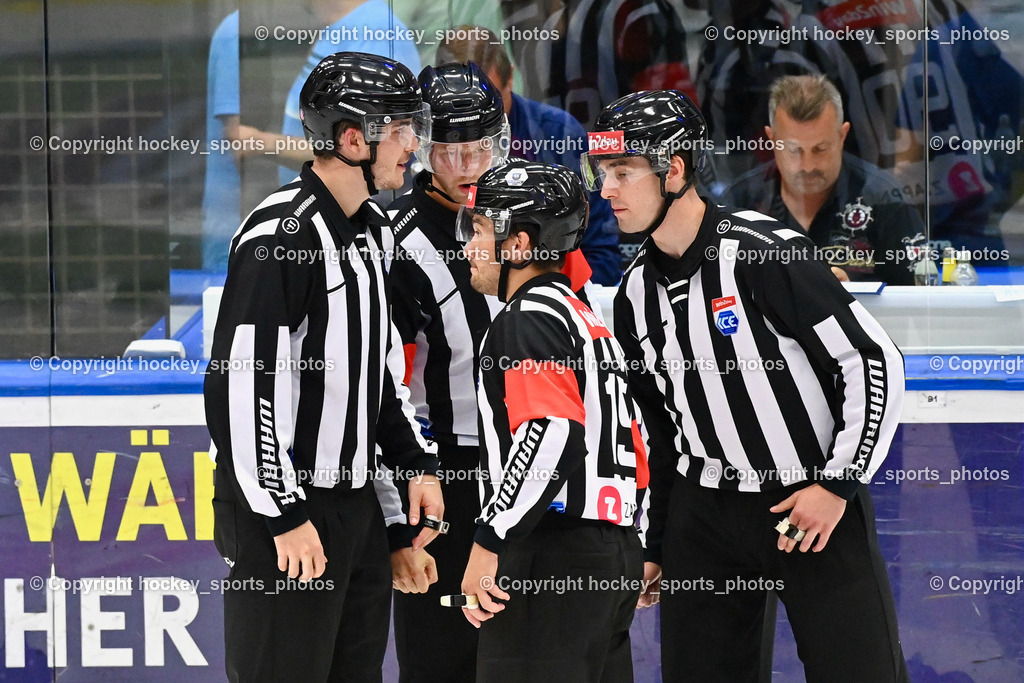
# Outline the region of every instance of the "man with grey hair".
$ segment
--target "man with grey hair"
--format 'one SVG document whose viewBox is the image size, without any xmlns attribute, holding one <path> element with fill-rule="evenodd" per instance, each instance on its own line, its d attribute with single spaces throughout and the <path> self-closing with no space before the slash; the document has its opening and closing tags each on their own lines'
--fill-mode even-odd
<svg viewBox="0 0 1024 683">
<path fill-rule="evenodd" d="M 843 145 L 851 124 L 843 120 L 843 102 L 835 86 L 820 74 L 781 77 L 772 84 L 769 102 L 769 124 L 764 131 L 773 148 L 774 159 L 739 177 L 721 196 L 721 203 L 758 211 L 808 235 L 817 247 L 816 255 L 826 261 L 841 281 L 881 280 L 891 285 L 913 285 L 917 256 L 926 243 L 925 229 L 918 213 L 902 201 L 900 190 L 891 176 L 875 166 L 843 151 Z"/>
</svg>

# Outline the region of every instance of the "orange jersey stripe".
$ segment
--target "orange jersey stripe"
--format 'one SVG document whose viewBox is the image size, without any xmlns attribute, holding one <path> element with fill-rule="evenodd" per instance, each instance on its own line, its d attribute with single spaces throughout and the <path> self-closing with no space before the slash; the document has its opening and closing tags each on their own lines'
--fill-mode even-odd
<svg viewBox="0 0 1024 683">
<path fill-rule="evenodd" d="M 403 345 L 405 361 L 405 372 L 403 382 L 406 386 L 410 385 L 411 378 L 416 351 L 416 347 L 415 343 Z"/>
<path fill-rule="evenodd" d="M 528 358 L 515 368 L 505 370 L 505 401 L 508 412 L 510 430 L 514 434 L 521 424 L 530 420 L 550 417 L 563 418 L 585 425 L 585 410 L 575 374 L 561 364 L 551 361 L 539 362 Z"/>
<path fill-rule="evenodd" d="M 647 457 L 643 441 L 637 421 L 634 419 L 631 424 L 631 429 L 634 448 L 636 459 L 636 480 L 638 489 L 644 489 L 648 487 L 650 476 Z"/>
</svg>

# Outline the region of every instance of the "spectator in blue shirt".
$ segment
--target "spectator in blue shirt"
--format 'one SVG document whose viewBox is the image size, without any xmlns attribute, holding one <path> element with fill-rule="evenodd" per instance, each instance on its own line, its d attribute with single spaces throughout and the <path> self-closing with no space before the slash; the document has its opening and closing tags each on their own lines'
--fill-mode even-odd
<svg viewBox="0 0 1024 683">
<path fill-rule="evenodd" d="M 299 91 L 313 68 L 325 57 L 338 51 L 353 51 L 390 56 L 406 65 L 414 73 L 419 73 L 421 66 L 415 44 L 410 40 L 366 40 L 382 30 L 404 35 L 407 29 L 392 15 L 386 0 L 316 0 L 311 6 L 323 32 L 309 53 L 302 71 L 297 75 L 285 102 L 281 134 L 242 124 L 240 108 L 239 11 L 232 12 L 219 25 L 211 40 L 208 67 L 207 102 L 207 156 L 203 206 L 203 270 L 217 272 L 226 270 L 230 241 L 244 214 L 255 207 L 241 205 L 239 161 L 248 154 L 279 163 L 279 182 L 284 184 L 292 180 L 304 162 L 313 159 L 312 152 L 307 149 L 301 123 L 298 118 Z M 221 151 L 231 142 L 244 147 L 235 153 Z M 275 40 L 272 26 L 268 39 Z"/>
</svg>

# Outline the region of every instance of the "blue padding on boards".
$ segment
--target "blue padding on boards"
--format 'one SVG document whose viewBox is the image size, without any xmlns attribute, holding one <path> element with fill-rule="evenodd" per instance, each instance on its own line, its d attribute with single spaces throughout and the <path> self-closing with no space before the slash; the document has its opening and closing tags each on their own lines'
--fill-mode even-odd
<svg viewBox="0 0 1024 683">
<path fill-rule="evenodd" d="M 905 356 L 907 390 L 1024 390 L 1024 354 L 936 354 Z"/>
</svg>

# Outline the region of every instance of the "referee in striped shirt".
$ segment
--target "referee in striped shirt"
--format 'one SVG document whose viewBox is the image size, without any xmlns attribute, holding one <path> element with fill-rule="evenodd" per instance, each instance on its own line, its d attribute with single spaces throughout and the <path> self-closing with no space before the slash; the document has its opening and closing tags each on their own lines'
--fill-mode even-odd
<svg viewBox="0 0 1024 683">
<path fill-rule="evenodd" d="M 409 522 L 415 526 L 421 513 L 442 518 L 443 505 L 436 476 L 437 462 L 418 431 L 406 390 L 387 362 L 388 348 L 396 343 L 389 313 L 388 266 L 394 242 L 382 210 L 368 198 L 379 189 L 399 188 L 419 128 L 429 126 L 429 116 L 412 73 L 399 62 L 363 53 L 339 53 L 324 59 L 312 72 L 301 91 L 300 106 L 306 135 L 316 154 L 295 179 L 268 197 L 252 212 L 234 236 L 205 387 L 206 414 L 217 466 L 214 501 L 216 546 L 230 568 L 229 580 L 241 588 L 224 593 L 225 661 L 229 680 L 379 680 L 387 641 L 391 575 L 384 518 L 373 485 L 378 475 L 374 448 L 379 445 L 386 465 L 408 481 Z M 425 528 L 413 545 L 425 545 L 435 532 Z"/>
<path fill-rule="evenodd" d="M 467 620 L 481 629 L 477 673 L 480 681 L 632 681 L 629 631 L 641 587 L 643 553 L 634 522 L 639 488 L 646 479 L 646 462 L 629 392 L 623 351 L 599 317 L 572 292 L 569 278 L 559 271 L 564 255 L 578 249 L 587 224 L 588 202 L 578 177 L 565 167 L 515 159 L 482 175 L 459 214 L 457 231 L 471 265 L 473 289 L 496 296 L 505 304 L 488 329 L 481 346 L 479 400 L 483 504 L 462 583 L 462 592 L 479 603 L 462 608 Z"/>
<path fill-rule="evenodd" d="M 448 534 L 431 545 L 430 551 L 411 549 L 412 536 L 407 527 L 392 531 L 393 542 L 395 642 L 401 683 L 475 680 L 478 634 L 457 611 L 440 605 L 440 596 L 459 592 L 462 572 L 472 543 L 476 517 L 480 513 L 476 391 L 477 353 L 484 333 L 501 304 L 496 298 L 474 291 L 470 285 L 470 270 L 455 236 L 455 220 L 467 189 L 488 169 L 503 163 L 509 148 L 509 132 L 500 94 L 476 64 L 449 64 L 435 68 L 428 65 L 418 77 L 425 102 L 431 107 L 431 141 L 422 144 L 417 155 L 425 170 L 415 176 L 412 191 L 396 199 L 389 207 L 398 250 L 392 271 L 394 286 L 394 321 L 405 352 L 405 379 L 424 431 L 437 445 L 445 491 L 446 517 L 452 525 Z"/>
<path fill-rule="evenodd" d="M 398 251 L 392 269 L 394 319 L 406 356 L 405 380 L 424 431 L 437 445 L 450 532 L 430 546 L 430 552 L 410 549 L 412 538 L 407 527 L 388 527 L 393 543 L 395 642 L 402 683 L 475 680 L 478 635 L 457 610 L 441 607 L 440 596 L 459 592 L 462 572 L 473 541 L 476 519 L 480 512 L 479 475 L 480 456 L 476 392 L 480 343 L 491 320 L 502 308 L 500 300 L 472 289 L 470 266 L 455 235 L 457 213 L 471 185 L 486 171 L 507 161 L 510 134 L 501 94 L 476 64 L 451 63 L 423 69 L 419 78 L 424 100 L 431 109 L 431 141 L 422 143 L 417 155 L 425 169 L 414 177 L 413 188 L 389 206 Z M 567 254 L 565 269 L 575 290 L 581 289 L 592 272 L 580 249 Z M 444 640 L 445 648 L 437 647 L 438 638 Z"/>
<path fill-rule="evenodd" d="M 649 440 L 651 475 L 644 577 L 653 580 L 660 572 L 662 666 L 665 680 L 758 680 L 766 593 L 774 590 L 784 603 L 808 681 L 907 681 L 891 592 L 877 541 L 867 482 L 882 463 L 898 423 L 904 390 L 903 357 L 879 325 L 816 258 L 808 238 L 759 213 L 716 206 L 699 197 L 694 184 L 705 160 L 706 125 L 698 109 L 678 90 L 630 94 L 610 104 L 597 119 L 583 166 L 588 183 L 608 198 L 623 231 L 649 235 L 621 284 L 615 300 L 616 332 L 631 363 L 630 381 Z M 656 588 L 641 598 L 644 605 L 657 600 Z"/>
</svg>

